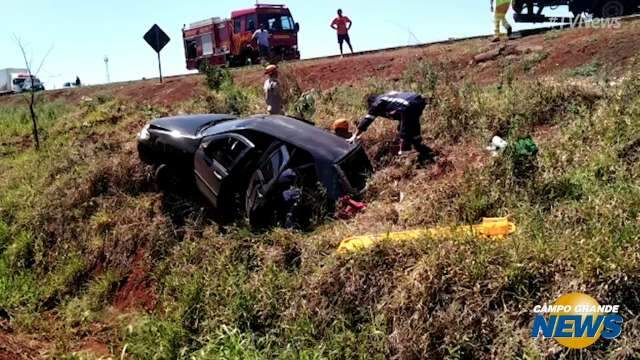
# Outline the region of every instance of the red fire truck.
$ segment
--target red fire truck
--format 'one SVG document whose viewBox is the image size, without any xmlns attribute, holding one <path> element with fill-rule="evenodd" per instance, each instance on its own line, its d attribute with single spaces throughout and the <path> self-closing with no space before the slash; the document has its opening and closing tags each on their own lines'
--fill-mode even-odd
<svg viewBox="0 0 640 360">
<path fill-rule="evenodd" d="M 265 28 L 271 35 L 270 40 L 271 56 L 281 60 L 299 59 L 298 38 L 299 24 L 294 22 L 289 9 L 283 5 L 256 4 L 253 8 L 233 11 L 230 19 L 212 18 L 193 23 L 183 28 L 183 36 L 187 69 L 191 70 L 200 68 L 201 64 L 206 63 L 213 65 L 240 66 L 257 62 L 259 55 L 257 43 L 252 38 L 253 33 L 259 28 L 260 24 L 264 24 Z"/>
</svg>

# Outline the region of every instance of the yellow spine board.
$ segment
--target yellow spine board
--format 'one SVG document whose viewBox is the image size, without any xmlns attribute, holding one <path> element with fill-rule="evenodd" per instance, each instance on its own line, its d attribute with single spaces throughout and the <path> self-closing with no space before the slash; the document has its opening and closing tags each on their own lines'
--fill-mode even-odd
<svg viewBox="0 0 640 360">
<path fill-rule="evenodd" d="M 399 241 L 409 241 L 427 237 L 433 237 L 480 236 L 501 239 L 510 234 L 516 231 L 516 226 L 506 218 L 483 218 L 482 224 L 447 227 L 438 227 L 432 228 L 411 230 L 398 232 L 392 232 L 381 234 L 356 236 L 347 238 L 342 241 L 338 248 L 338 252 L 344 252 L 362 250 L 370 247 L 383 240 Z"/>
</svg>

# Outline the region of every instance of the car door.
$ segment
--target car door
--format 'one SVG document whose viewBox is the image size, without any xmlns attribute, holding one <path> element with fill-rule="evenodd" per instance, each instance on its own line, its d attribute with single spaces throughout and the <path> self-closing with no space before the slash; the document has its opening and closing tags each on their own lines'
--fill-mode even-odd
<svg viewBox="0 0 640 360">
<path fill-rule="evenodd" d="M 255 145 L 248 139 L 238 134 L 225 134 L 204 139 L 196 152 L 194 160 L 194 172 L 196 183 L 199 189 L 212 204 L 215 208 L 220 205 L 225 185 L 230 181 L 231 176 L 235 167 L 241 164 L 255 149 Z"/>
<path fill-rule="evenodd" d="M 265 156 L 259 162 L 259 166 L 253 174 L 250 180 L 245 199 L 245 209 L 250 220 L 257 216 L 262 216 L 255 213 L 264 206 L 269 197 L 269 193 L 277 183 L 279 176 L 286 168 L 289 163 L 291 157 L 288 149 L 286 145 L 279 143 L 272 146 L 273 150 L 267 151 Z"/>
</svg>

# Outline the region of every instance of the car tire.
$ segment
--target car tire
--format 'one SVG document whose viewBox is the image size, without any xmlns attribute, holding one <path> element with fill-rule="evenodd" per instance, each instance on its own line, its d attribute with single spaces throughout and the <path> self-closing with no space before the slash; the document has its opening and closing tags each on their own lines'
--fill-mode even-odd
<svg viewBox="0 0 640 360">
<path fill-rule="evenodd" d="M 613 18 L 622 16 L 627 13 L 627 5 L 624 1 L 620 0 L 602 0 L 598 5 L 595 12 L 596 17 L 603 18 Z"/>
<path fill-rule="evenodd" d="M 268 225 L 270 221 L 267 217 L 273 214 L 260 214 L 260 206 L 256 206 L 254 194 L 255 188 L 260 185 L 257 175 L 259 168 L 259 164 L 264 164 L 283 143 L 279 141 L 275 141 L 270 144 L 255 164 L 256 164 L 255 169 L 251 170 L 249 179 L 244 195 L 244 207 L 243 211 L 248 222 L 253 226 L 259 228 Z M 257 210 L 257 213 L 253 212 Z"/>
<path fill-rule="evenodd" d="M 260 185 L 257 176 L 257 170 L 252 173 L 248 185 L 245 191 L 244 208 L 244 214 L 247 219 L 251 220 L 252 216 L 252 212 L 254 209 L 256 200 L 253 192 L 257 192 L 256 187 Z"/>
<path fill-rule="evenodd" d="M 156 183 L 160 189 L 170 189 L 173 184 L 175 183 L 171 168 L 165 164 L 161 164 L 155 168 L 154 175 L 154 179 Z"/>
</svg>

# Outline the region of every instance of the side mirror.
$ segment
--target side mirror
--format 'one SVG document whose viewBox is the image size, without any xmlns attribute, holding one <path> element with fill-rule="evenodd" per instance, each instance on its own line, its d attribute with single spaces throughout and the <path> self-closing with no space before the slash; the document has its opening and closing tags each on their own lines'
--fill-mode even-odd
<svg viewBox="0 0 640 360">
<path fill-rule="evenodd" d="M 300 26 L 298 22 L 296 22 L 294 26 L 295 31 L 298 32 L 299 32 L 300 28 Z"/>
</svg>

